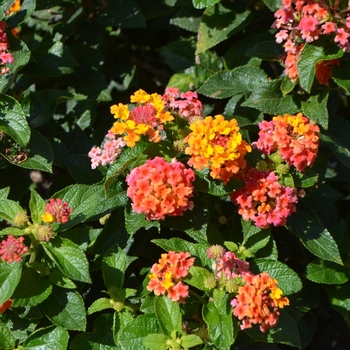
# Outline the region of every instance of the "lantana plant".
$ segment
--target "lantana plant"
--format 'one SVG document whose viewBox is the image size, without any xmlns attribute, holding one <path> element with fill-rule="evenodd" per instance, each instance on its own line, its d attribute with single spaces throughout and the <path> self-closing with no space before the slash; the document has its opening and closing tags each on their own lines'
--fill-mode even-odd
<svg viewBox="0 0 350 350">
<path fill-rule="evenodd" d="M 349 216 L 350 125 L 348 111 L 350 100 L 350 5 L 348 0 L 269 0 L 258 1 L 202 0 L 151 0 L 85 1 L 3 0 L 0 9 L 0 349 L 153 350 L 310 349 L 340 345 L 331 332 L 349 326 L 350 297 Z M 323 329 L 329 329 L 329 343 L 320 336 Z"/>
</svg>

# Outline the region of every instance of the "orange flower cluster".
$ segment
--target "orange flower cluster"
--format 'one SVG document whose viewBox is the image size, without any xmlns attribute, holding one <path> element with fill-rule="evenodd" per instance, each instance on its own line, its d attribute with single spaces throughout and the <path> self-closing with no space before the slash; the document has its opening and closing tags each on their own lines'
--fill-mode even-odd
<svg viewBox="0 0 350 350">
<path fill-rule="evenodd" d="M 151 94 L 147 94 L 144 90 L 140 89 L 133 94 L 130 98 L 131 102 L 136 104 L 136 107 L 131 110 L 129 110 L 128 106 L 121 103 L 111 106 L 111 112 L 117 120 L 113 125 L 111 132 L 117 135 L 121 135 L 126 143 L 127 147 L 134 147 L 136 143 L 141 139 L 141 135 L 147 135 L 149 140 L 153 142 L 159 142 L 162 138 L 161 132 L 163 129 L 163 124 L 172 121 L 174 118 L 169 111 L 165 111 L 164 102 L 161 96 L 155 93 Z"/>
<path fill-rule="evenodd" d="M 319 146 L 319 127 L 309 121 L 310 120 L 301 113 L 295 115 L 284 114 L 283 116 L 277 116 L 273 117 L 272 121 L 264 121 L 259 124 L 259 139 L 254 144 L 259 150 L 268 155 L 277 151 L 282 157 L 288 165 L 292 165 L 300 172 L 304 171 L 307 166 L 311 166 L 316 158 Z"/>
<path fill-rule="evenodd" d="M 198 170 L 205 168 L 211 169 L 210 175 L 215 179 L 221 179 L 225 184 L 229 181 L 231 177 L 237 173 L 246 166 L 246 162 L 244 158 L 245 154 L 251 151 L 251 147 L 242 138 L 236 119 L 226 120 L 221 114 L 214 117 L 209 116 L 202 120 L 198 120 L 190 124 L 191 133 L 185 138 L 185 142 L 189 145 L 185 148 L 185 153 L 191 156 L 188 164 Z"/>
<path fill-rule="evenodd" d="M 279 315 L 278 309 L 290 304 L 288 297 L 282 297 L 282 290 L 277 287 L 277 280 L 271 278 L 268 273 L 262 273 L 258 275 L 246 275 L 241 278 L 245 284 L 245 285 L 238 288 L 238 293 L 235 299 L 231 300 L 231 304 L 234 308 L 232 313 L 242 321 L 240 328 L 243 329 L 251 328 L 253 324 L 260 324 L 260 329 L 263 333 L 270 328 L 276 326 Z"/>
<path fill-rule="evenodd" d="M 149 276 L 150 280 L 146 288 L 149 291 L 153 291 L 156 296 L 163 295 L 167 293 L 167 297 L 171 299 L 172 301 L 183 302 L 188 295 L 188 286 L 182 284 L 181 280 L 187 276 L 190 267 L 193 265 L 195 258 L 190 258 L 190 254 L 187 252 L 182 252 L 178 253 L 171 251 L 162 255 L 158 262 L 152 265 L 151 272 Z"/>
<path fill-rule="evenodd" d="M 192 197 L 193 186 L 192 183 L 195 178 L 194 172 L 190 169 L 186 169 L 182 163 L 175 161 L 169 163 L 159 156 L 153 159 L 149 159 L 142 165 L 133 169 L 126 179 L 128 186 L 127 195 L 131 198 L 133 210 L 138 213 L 145 213 L 148 220 L 163 220 L 167 216 L 180 216 L 184 213 L 182 212 L 193 208 L 193 202 L 188 199 Z"/>
</svg>

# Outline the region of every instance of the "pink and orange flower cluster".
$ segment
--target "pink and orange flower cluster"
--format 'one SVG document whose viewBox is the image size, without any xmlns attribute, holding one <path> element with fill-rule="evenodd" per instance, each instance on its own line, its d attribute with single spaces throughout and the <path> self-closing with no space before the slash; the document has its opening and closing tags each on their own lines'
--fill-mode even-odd
<svg viewBox="0 0 350 350">
<path fill-rule="evenodd" d="M 176 252 L 171 251 L 166 254 L 162 254 L 161 257 L 157 263 L 153 264 L 149 278 L 150 279 L 146 288 L 149 291 L 153 291 L 156 296 L 165 295 L 173 301 L 179 302 L 183 302 L 188 295 L 189 291 L 188 286 L 182 283 L 182 279 L 188 275 L 189 268 L 194 264 L 195 258 L 191 258 L 189 253 L 185 252 L 176 253 Z"/>
<path fill-rule="evenodd" d="M 181 216 L 184 211 L 193 209 L 193 203 L 190 199 L 193 195 L 193 182 L 195 177 L 194 172 L 190 169 L 186 169 L 182 163 L 177 161 L 168 162 L 159 156 L 146 161 L 146 163 L 132 170 L 126 179 L 128 186 L 127 195 L 131 198 L 133 210 L 138 213 L 145 213 L 148 220 L 163 220 L 167 216 Z"/>
<path fill-rule="evenodd" d="M 329 4 L 324 0 L 317 1 L 313 0 L 282 0 L 283 6 L 284 7 L 275 12 L 275 20 L 273 27 L 279 29 L 276 35 L 276 41 L 283 44 L 287 56 L 285 60 L 286 72 L 293 82 L 298 76 L 297 63 L 305 42 L 311 42 L 316 40 L 323 35 L 327 35 L 341 48 L 345 51 L 349 51 L 350 47 L 349 36 L 350 38 L 350 8 L 348 4 L 346 8 L 340 9 L 340 0 L 329 1 Z M 338 64 L 338 60 L 333 60 L 326 65 L 327 69 L 323 66 L 316 66 L 316 77 L 321 84 L 328 85 L 328 80 L 330 76 L 331 65 Z"/>
<path fill-rule="evenodd" d="M 9 67 L 4 67 L 5 64 L 14 62 L 14 58 L 12 54 L 8 52 L 9 48 L 9 43 L 6 31 L 7 27 L 7 25 L 5 21 L 0 21 L 0 66 L 3 66 L 2 67 L 0 71 L 0 75 L 3 75 L 8 73 L 10 69 Z"/>
<path fill-rule="evenodd" d="M 280 185 L 278 176 L 273 171 L 260 171 L 252 169 L 247 173 L 245 186 L 239 189 L 231 194 L 231 200 L 239 207 L 238 212 L 244 220 L 252 220 L 256 226 L 264 229 L 269 227 L 272 223 L 275 226 L 285 225 L 287 217 L 296 211 L 296 205 L 298 200 L 296 188 Z"/>
<path fill-rule="evenodd" d="M 282 116 L 276 116 L 270 121 L 264 121 L 259 124 L 259 139 L 253 145 L 265 154 L 269 155 L 274 152 L 278 152 L 286 162 L 288 165 L 293 166 L 300 172 L 304 171 L 306 167 L 311 167 L 315 160 L 318 152 L 319 144 L 319 135 L 320 130 L 318 126 L 310 122 L 311 121 L 300 113 L 296 115 L 290 115 L 286 114 Z"/>
<path fill-rule="evenodd" d="M 45 207 L 45 211 L 42 215 L 42 219 L 45 223 L 49 223 L 49 224 L 54 222 L 59 223 L 64 223 L 68 222 L 71 213 L 72 213 L 73 209 L 68 207 L 69 206 L 68 202 L 63 202 L 61 198 L 51 198 Z"/>
<path fill-rule="evenodd" d="M 23 244 L 24 239 L 26 239 L 22 236 L 16 238 L 12 235 L 8 235 L 7 239 L 2 240 L 0 244 L 0 256 L 3 261 L 6 262 L 10 263 L 15 262 L 19 262 L 22 260 L 22 256 L 27 252 L 28 252 L 28 247 Z"/>
<path fill-rule="evenodd" d="M 238 258 L 234 253 L 227 251 L 221 246 L 215 245 L 209 248 L 207 252 L 208 258 L 216 260 L 213 264 L 213 270 L 219 283 L 224 282 L 225 286 L 236 285 L 236 288 L 228 291 L 236 296 L 230 301 L 233 308 L 233 315 L 237 317 L 241 322 L 241 330 L 251 328 L 253 324 L 260 324 L 260 330 L 264 332 L 276 326 L 278 321 L 279 313 L 278 309 L 290 304 L 289 299 L 282 296 L 283 292 L 277 285 L 278 281 L 272 278 L 265 272 L 255 275 L 249 270 L 249 263 Z"/>
</svg>

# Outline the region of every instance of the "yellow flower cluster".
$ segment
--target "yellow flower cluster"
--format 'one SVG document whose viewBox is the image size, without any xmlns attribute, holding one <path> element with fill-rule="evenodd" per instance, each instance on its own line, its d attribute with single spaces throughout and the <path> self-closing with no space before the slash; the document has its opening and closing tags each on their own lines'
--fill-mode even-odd
<svg viewBox="0 0 350 350">
<path fill-rule="evenodd" d="M 144 90 L 140 89 L 133 94 L 130 99 L 131 103 L 135 103 L 136 107 L 131 110 L 129 110 L 128 106 L 121 103 L 111 106 L 111 112 L 117 120 L 113 125 L 111 132 L 117 135 L 121 135 L 123 139 L 128 147 L 134 147 L 137 141 L 139 141 L 142 135 L 148 135 L 149 140 L 153 142 L 158 142 L 162 139 L 161 131 L 163 128 L 163 124 L 172 121 L 174 118 L 169 111 L 165 111 L 164 102 L 160 95 L 155 93 L 151 94 L 147 94 Z"/>
<path fill-rule="evenodd" d="M 220 179 L 226 184 L 233 175 L 237 173 L 247 165 L 244 159 L 245 154 L 251 151 L 251 146 L 246 143 L 242 138 L 237 121 L 235 119 L 227 120 L 221 115 L 216 115 L 214 118 L 209 116 L 202 120 L 198 120 L 190 124 L 191 133 L 185 139 L 188 145 L 185 150 L 185 153 L 191 156 L 188 164 L 198 170 L 205 168 L 211 169 L 210 175 L 214 178 Z"/>
</svg>

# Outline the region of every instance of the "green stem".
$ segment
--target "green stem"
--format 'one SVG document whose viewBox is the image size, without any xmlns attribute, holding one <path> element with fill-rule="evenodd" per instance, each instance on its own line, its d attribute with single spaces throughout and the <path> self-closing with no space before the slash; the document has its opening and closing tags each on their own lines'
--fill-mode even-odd
<svg viewBox="0 0 350 350">
<path fill-rule="evenodd" d="M 33 234 L 30 234 L 29 236 L 31 240 L 31 245 L 30 250 L 31 248 L 32 252 L 30 256 L 29 263 L 35 262 L 37 256 L 38 250 L 39 245 L 38 244 L 37 240 L 34 238 Z"/>
<path fill-rule="evenodd" d="M 197 293 L 192 290 L 189 290 L 189 293 L 197 298 L 203 305 L 208 303 L 207 302 L 207 301 L 203 298 Z"/>
</svg>

